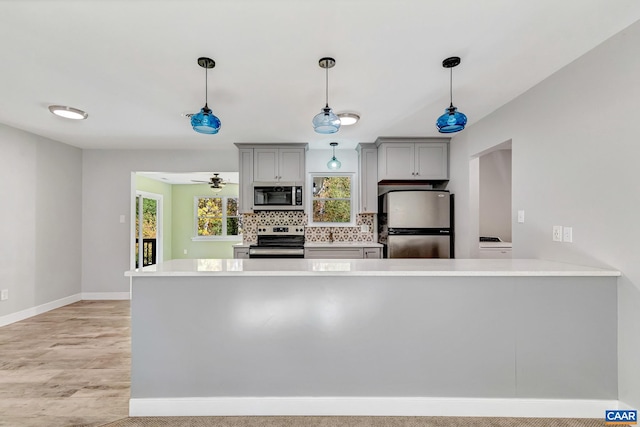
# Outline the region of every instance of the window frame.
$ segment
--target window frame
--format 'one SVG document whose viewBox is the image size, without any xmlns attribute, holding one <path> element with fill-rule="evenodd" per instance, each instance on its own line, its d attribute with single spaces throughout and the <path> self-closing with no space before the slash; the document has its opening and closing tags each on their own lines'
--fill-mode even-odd
<svg viewBox="0 0 640 427">
<path fill-rule="evenodd" d="M 242 241 L 242 234 L 234 235 L 227 235 L 227 218 L 237 218 L 240 223 L 241 217 L 239 210 L 236 216 L 228 216 L 227 211 L 228 199 L 235 199 L 237 204 L 239 203 L 239 197 L 235 195 L 230 196 L 224 195 L 201 195 L 199 196 L 194 196 L 193 209 L 193 235 L 191 239 L 193 241 Z M 198 211 L 199 199 L 222 199 L 222 232 L 223 234 L 215 236 L 198 236 Z"/>
<path fill-rule="evenodd" d="M 307 227 L 354 227 L 356 226 L 357 190 L 357 185 L 355 185 L 356 174 L 352 172 L 314 172 L 308 174 L 308 183 L 307 187 L 309 196 L 307 198 L 308 220 Z M 350 177 L 350 218 L 349 222 L 317 222 L 313 220 L 313 181 L 315 177 Z"/>
</svg>

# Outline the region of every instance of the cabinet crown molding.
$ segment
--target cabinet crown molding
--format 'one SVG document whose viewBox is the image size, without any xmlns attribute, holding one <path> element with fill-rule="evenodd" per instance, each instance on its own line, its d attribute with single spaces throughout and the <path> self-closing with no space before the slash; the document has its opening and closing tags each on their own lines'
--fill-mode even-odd
<svg viewBox="0 0 640 427">
<path fill-rule="evenodd" d="M 449 143 L 451 139 L 450 137 L 378 137 L 375 142 L 375 145 L 378 146 L 383 143 L 419 143 L 438 142 L 442 142 Z"/>
<path fill-rule="evenodd" d="M 262 148 L 266 149 L 273 148 L 304 148 L 307 152 L 309 144 L 307 143 L 234 143 L 234 145 L 240 149 L 245 148 L 253 149 L 258 148 Z"/>
</svg>

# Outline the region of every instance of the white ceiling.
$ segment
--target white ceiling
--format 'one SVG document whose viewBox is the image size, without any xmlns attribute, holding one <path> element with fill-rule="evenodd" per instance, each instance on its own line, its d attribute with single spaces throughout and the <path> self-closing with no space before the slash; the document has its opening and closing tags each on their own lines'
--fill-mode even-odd
<svg viewBox="0 0 640 427">
<path fill-rule="evenodd" d="M 0 122 L 82 148 L 169 149 L 207 149 L 230 148 L 234 142 L 309 142 L 311 148 L 328 148 L 329 141 L 338 141 L 343 149 L 374 140 L 379 136 L 437 136 L 434 122 L 449 104 L 449 72 L 440 65 L 444 57 L 461 56 L 462 62 L 453 72 L 453 102 L 474 123 L 640 18 L 639 0 L 388 0 L 185 0 L 40 0 L 0 0 Z M 329 71 L 329 103 L 335 112 L 352 111 L 363 116 L 360 122 L 331 136 L 315 135 L 310 120 L 324 105 L 325 72 L 317 64 L 322 56 L 334 56 L 337 65 Z M 195 62 L 199 56 L 213 57 L 217 64 L 209 73 L 209 105 L 223 123 L 218 135 L 195 134 L 183 113 L 198 111 L 204 105 L 204 70 Z M 59 103 L 88 111 L 88 120 L 70 121 L 51 115 L 46 106 Z"/>
</svg>

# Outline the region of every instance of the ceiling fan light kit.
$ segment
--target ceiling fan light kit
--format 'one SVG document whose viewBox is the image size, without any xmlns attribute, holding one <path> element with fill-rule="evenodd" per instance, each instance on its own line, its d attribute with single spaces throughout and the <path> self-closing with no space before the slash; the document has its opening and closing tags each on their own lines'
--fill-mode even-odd
<svg viewBox="0 0 640 427">
<path fill-rule="evenodd" d="M 208 79 L 207 70 L 215 67 L 215 61 L 206 57 L 200 57 L 197 61 L 199 66 L 205 69 L 205 106 L 197 113 L 191 116 L 191 124 L 194 131 L 204 134 L 216 134 L 219 132 L 221 125 L 219 118 L 214 115 L 212 111 L 208 107 Z"/>
<path fill-rule="evenodd" d="M 445 113 L 437 119 L 436 125 L 440 133 L 453 133 L 458 132 L 464 129 L 467 122 L 467 118 L 465 114 L 457 111 L 457 107 L 453 107 L 452 96 L 452 72 L 453 68 L 460 64 L 461 61 L 459 57 L 450 57 L 443 60 L 442 64 L 444 68 L 450 68 L 450 106 L 445 109 Z"/>
<path fill-rule="evenodd" d="M 325 69 L 326 78 L 325 80 L 326 104 L 324 108 L 322 108 L 320 113 L 313 118 L 312 122 L 315 132 L 322 134 L 331 134 L 337 132 L 339 129 L 341 124 L 340 119 L 331 109 L 328 104 L 328 69 L 335 66 L 335 58 L 325 57 L 319 60 L 319 66 Z"/>
<path fill-rule="evenodd" d="M 223 179 L 224 178 L 219 177 L 219 173 L 213 173 L 213 177 L 210 178 L 209 181 L 204 181 L 192 180 L 192 182 L 203 183 L 209 184 L 209 185 L 213 192 L 219 192 L 225 187 L 226 183 Z"/>
</svg>

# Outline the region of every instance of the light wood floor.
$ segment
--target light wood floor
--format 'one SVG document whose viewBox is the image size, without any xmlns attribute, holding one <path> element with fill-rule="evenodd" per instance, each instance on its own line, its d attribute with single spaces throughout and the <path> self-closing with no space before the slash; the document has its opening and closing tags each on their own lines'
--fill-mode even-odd
<svg viewBox="0 0 640 427">
<path fill-rule="evenodd" d="M 82 301 L 0 328 L 0 426 L 15 427 L 98 426 L 127 417 L 130 383 L 130 301 Z"/>
</svg>

